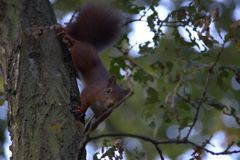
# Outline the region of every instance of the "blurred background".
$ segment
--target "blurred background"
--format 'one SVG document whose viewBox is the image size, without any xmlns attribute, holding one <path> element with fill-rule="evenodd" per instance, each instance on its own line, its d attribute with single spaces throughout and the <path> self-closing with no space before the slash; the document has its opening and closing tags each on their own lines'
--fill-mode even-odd
<svg viewBox="0 0 240 160">
<path fill-rule="evenodd" d="M 207 92 L 207 99 L 202 106 L 197 122 L 189 139 L 200 145 L 207 139 L 212 136 L 210 145 L 205 147 L 215 152 L 223 151 L 232 141 L 236 142 L 230 149 L 235 150 L 240 149 L 240 75 L 240 56 L 239 25 L 235 21 L 240 20 L 240 0 L 207 0 L 203 1 L 175 0 L 111 0 L 104 3 L 110 3 L 121 11 L 126 22 L 123 28 L 122 35 L 113 47 L 106 49 L 100 56 L 111 73 L 116 74 L 121 84 L 126 86 L 126 80 L 125 75 L 129 74 L 133 82 L 134 95 L 129 98 L 123 105 L 113 112 L 109 119 L 98 127 L 94 134 L 99 134 L 113 132 L 135 133 L 165 140 L 185 137 L 196 112 L 194 107 L 199 101 L 208 72 L 207 68 L 214 60 L 223 43 L 225 48 L 210 80 Z M 160 159 L 152 144 L 131 138 L 123 138 L 124 154 L 124 159 L 135 160 L 155 160 Z M 0 160 L 8 160 L 11 154 L 8 148 L 11 143 L 7 127 L 7 117 L 8 103 L 4 100 L 3 77 L 0 77 L 1 106 L 0 111 Z M 75 8 L 80 6 L 84 0 L 51 0 L 59 23 L 64 24 L 70 20 Z M 172 159 L 183 160 L 193 158 L 193 148 L 189 145 L 170 144 L 161 146 L 165 159 Z M 89 160 L 93 159 L 93 155 L 102 152 L 102 147 L 111 145 L 115 139 L 108 138 L 103 140 L 95 141 L 88 144 L 87 149 Z M 216 156 L 206 153 L 202 153 L 202 159 L 207 160 L 219 159 L 224 160 L 240 160 L 240 153 L 236 154 Z M 93 113 L 89 109 L 86 117 L 91 117 Z M 208 25 L 205 19 L 212 16 Z M 202 20 L 199 26 L 198 20 Z"/>
</svg>

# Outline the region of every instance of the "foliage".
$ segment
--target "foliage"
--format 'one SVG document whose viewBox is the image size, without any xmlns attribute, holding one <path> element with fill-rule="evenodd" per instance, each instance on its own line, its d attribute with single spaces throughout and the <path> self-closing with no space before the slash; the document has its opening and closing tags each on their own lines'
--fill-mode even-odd
<svg viewBox="0 0 240 160">
<path fill-rule="evenodd" d="M 110 144 L 110 142 L 106 140 L 104 141 L 103 142 L 101 150 L 101 153 L 98 153 L 100 152 L 94 154 L 93 156 L 93 160 L 99 160 L 103 159 L 107 157 L 111 159 L 119 160 L 123 159 L 123 150 L 122 141 L 119 139 L 115 141 L 114 144 Z"/>
<path fill-rule="evenodd" d="M 133 149 L 129 146 L 128 139 L 123 138 L 123 142 L 111 144 L 112 139 L 101 145 L 102 150 L 93 155 L 93 159 L 101 159 L 107 156 L 113 159 L 122 159 L 123 154 L 129 159 L 144 159 L 147 153 L 148 159 L 154 159 L 158 153 L 162 160 L 164 154 L 173 159 L 184 153 L 187 149 L 192 149 L 192 154 L 189 159 L 203 159 L 207 153 L 216 154 L 233 154 L 233 146 L 240 146 L 240 136 L 239 132 L 240 122 L 240 113 L 239 106 L 240 98 L 239 94 L 240 76 L 240 53 L 240 21 L 232 21 L 231 16 L 233 10 L 238 4 L 232 1 L 230 2 L 203 1 L 197 0 L 186 3 L 183 1 L 172 1 L 174 7 L 165 19 L 160 19 L 158 7 L 161 1 L 150 0 L 130 0 L 128 1 L 121 0 L 112 2 L 125 13 L 126 19 L 125 25 L 127 29 L 126 33 L 122 35 L 118 42 L 112 50 L 105 51 L 110 52 L 113 50 L 118 53 L 117 56 L 111 56 L 109 61 L 109 55 L 104 54 L 102 58 L 111 73 L 116 75 L 120 80 L 124 80 L 125 72 L 133 83 L 134 91 L 135 94 L 128 100 L 126 105 L 113 113 L 110 119 L 106 122 L 106 126 L 103 132 L 126 132 L 129 134 L 107 134 L 104 136 L 92 136 L 88 137 L 87 142 L 106 137 L 130 137 L 149 142 L 152 146 L 142 141 L 135 145 L 132 142 L 130 146 L 138 146 Z M 152 41 L 148 41 L 140 44 L 133 45 L 129 44 L 129 39 L 128 34 L 131 28 L 131 25 L 138 22 L 146 22 L 153 35 Z M 65 1 L 64 0 L 53 3 L 58 18 L 60 19 L 68 12 L 72 11 L 83 0 L 77 0 Z M 211 143 L 212 134 L 222 130 L 226 133 L 226 142 L 223 142 L 225 149 L 223 152 L 214 152 L 205 147 Z M 175 125 L 178 129 L 171 131 L 172 137 L 167 131 Z M 234 121 L 230 123 L 224 121 L 224 116 Z M 147 136 L 141 136 L 135 133 L 140 133 Z M 132 49 L 138 47 L 138 52 Z M 151 148 L 155 147 L 156 151 Z"/>
</svg>

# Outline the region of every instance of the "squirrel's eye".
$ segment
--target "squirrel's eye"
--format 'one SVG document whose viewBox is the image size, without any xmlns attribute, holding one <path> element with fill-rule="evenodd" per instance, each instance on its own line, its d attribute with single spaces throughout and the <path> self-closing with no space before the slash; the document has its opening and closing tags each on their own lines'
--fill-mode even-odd
<svg viewBox="0 0 240 160">
<path fill-rule="evenodd" d="M 109 94 L 112 92 L 112 88 L 108 88 L 107 91 L 108 95 Z"/>
</svg>

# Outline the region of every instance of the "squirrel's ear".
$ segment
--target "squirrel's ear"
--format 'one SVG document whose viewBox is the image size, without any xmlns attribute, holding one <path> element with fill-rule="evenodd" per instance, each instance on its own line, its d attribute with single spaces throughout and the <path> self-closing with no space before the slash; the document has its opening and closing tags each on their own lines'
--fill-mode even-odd
<svg viewBox="0 0 240 160">
<path fill-rule="evenodd" d="M 116 76 L 114 75 L 109 78 L 107 87 L 110 87 L 116 85 Z"/>
</svg>

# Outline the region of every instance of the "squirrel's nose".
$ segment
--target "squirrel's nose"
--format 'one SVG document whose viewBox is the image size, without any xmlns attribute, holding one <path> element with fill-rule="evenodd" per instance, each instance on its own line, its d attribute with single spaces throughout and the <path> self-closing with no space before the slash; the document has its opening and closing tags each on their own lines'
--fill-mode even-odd
<svg viewBox="0 0 240 160">
<path fill-rule="evenodd" d="M 113 106 L 114 105 L 114 101 L 113 100 L 109 100 L 107 104 L 108 109 L 109 108 Z"/>
</svg>

